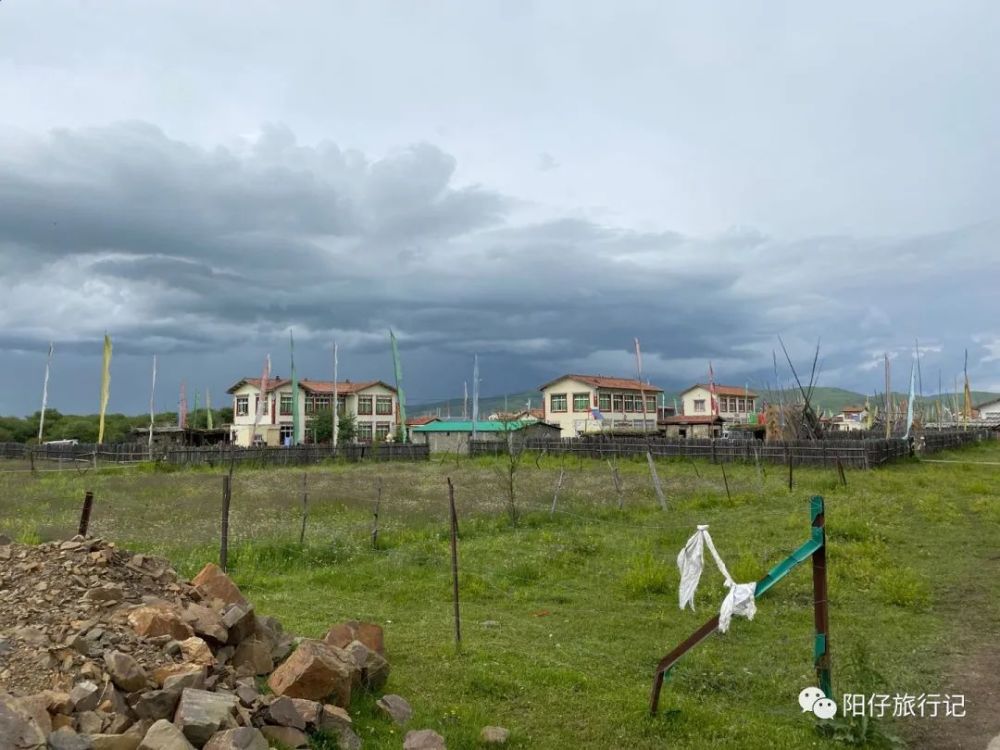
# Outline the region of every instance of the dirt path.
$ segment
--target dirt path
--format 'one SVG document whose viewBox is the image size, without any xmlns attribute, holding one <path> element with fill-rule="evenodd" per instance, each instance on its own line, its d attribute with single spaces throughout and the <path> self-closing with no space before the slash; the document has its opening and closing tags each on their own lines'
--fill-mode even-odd
<svg viewBox="0 0 1000 750">
<path fill-rule="evenodd" d="M 942 685 L 927 688 L 965 696 L 966 716 L 961 718 L 918 718 L 911 720 L 906 729 L 905 735 L 911 747 L 930 750 L 986 750 L 992 739 L 1000 734 L 1000 649 L 995 638 L 1000 632 L 996 615 L 996 603 L 986 601 L 982 589 L 976 590 L 973 576 L 964 591 L 951 592 L 943 602 L 945 610 L 954 616 L 956 626 L 944 657 L 952 666 L 944 671 Z M 994 577 L 1000 573 L 1000 556 L 991 554 L 981 559 L 977 575 Z"/>
</svg>

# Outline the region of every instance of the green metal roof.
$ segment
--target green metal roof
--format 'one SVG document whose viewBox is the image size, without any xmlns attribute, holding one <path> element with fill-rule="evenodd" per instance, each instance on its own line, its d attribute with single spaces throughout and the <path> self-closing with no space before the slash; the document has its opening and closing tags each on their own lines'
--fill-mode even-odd
<svg viewBox="0 0 1000 750">
<path fill-rule="evenodd" d="M 473 424 L 471 420 L 459 421 L 438 421 L 415 427 L 410 431 L 419 433 L 432 432 L 473 432 Z M 532 424 L 537 424 L 537 422 L 517 421 L 505 422 L 497 420 L 477 421 L 476 426 L 476 432 L 496 432 L 515 431 Z"/>
</svg>

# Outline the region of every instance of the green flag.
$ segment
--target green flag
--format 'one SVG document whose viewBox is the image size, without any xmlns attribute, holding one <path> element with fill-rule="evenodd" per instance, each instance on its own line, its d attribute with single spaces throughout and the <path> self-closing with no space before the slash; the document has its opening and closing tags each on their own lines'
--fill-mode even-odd
<svg viewBox="0 0 1000 750">
<path fill-rule="evenodd" d="M 302 426 L 299 419 L 298 394 L 298 382 L 295 369 L 294 358 L 294 337 L 290 330 L 290 347 L 291 369 L 292 405 L 292 443 L 295 445 L 300 444 L 302 440 Z"/>
<path fill-rule="evenodd" d="M 390 328 L 390 337 L 394 366 L 395 379 L 399 404 L 399 420 L 401 427 L 402 442 L 406 442 L 407 437 L 406 432 L 406 423 L 405 396 L 403 388 L 403 381 L 401 365 L 396 339 Z"/>
</svg>

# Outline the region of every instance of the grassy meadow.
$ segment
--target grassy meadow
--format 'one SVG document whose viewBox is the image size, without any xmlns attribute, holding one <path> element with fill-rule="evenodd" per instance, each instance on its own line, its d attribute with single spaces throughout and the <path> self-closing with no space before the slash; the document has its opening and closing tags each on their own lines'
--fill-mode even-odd
<svg viewBox="0 0 1000 750">
<path fill-rule="evenodd" d="M 693 612 L 678 610 L 676 555 L 698 523 L 707 523 L 721 555 L 737 582 L 755 581 L 809 536 L 808 498 L 817 493 L 826 499 L 833 683 L 836 693 L 964 693 L 967 718 L 887 720 L 866 728 L 839 722 L 840 733 L 872 747 L 889 744 L 886 735 L 902 736 L 914 747 L 949 747 L 943 737 L 977 737 L 996 713 L 967 667 L 995 648 L 989 639 L 1000 614 L 1000 507 L 996 489 L 1000 466 L 906 461 L 871 472 L 849 472 L 843 488 L 832 470 L 797 469 L 791 493 L 783 467 L 727 466 L 729 496 L 718 465 L 664 460 L 657 465 L 670 505 L 659 510 L 644 461 L 621 461 L 623 510 L 605 462 L 527 456 L 514 477 L 520 521 L 514 527 L 508 514 L 507 475 L 503 460 L 450 458 L 419 464 L 391 463 L 235 471 L 231 521 L 230 571 L 261 613 L 275 615 L 294 633 L 316 637 L 343 618 L 369 619 L 383 624 L 392 672 L 386 690 L 406 696 L 414 708 L 413 728 L 432 727 L 445 736 L 449 748 L 477 748 L 480 727 L 495 723 L 511 729 L 511 748 L 781 748 L 838 747 L 797 704 L 798 691 L 814 683 L 811 571 L 804 563 L 760 600 L 756 620 L 735 619 L 729 634 L 713 636 L 685 657 L 663 689 L 660 715 L 650 718 L 647 708 L 653 665 L 716 610 L 724 595 L 721 577 L 708 559 Z M 73 535 L 84 489 L 96 493 L 91 532 L 131 549 L 168 556 L 187 576 L 217 557 L 222 471 L 146 469 L 30 473 L 12 462 L 0 474 L 0 531 L 27 542 Z M 460 528 L 462 646 L 454 644 L 446 478 L 454 481 Z M 360 695 L 351 713 L 366 748 L 400 748 L 403 733 L 375 713 L 373 696 Z M 970 462 L 1000 462 L 1000 442 L 932 457 Z M 377 481 L 382 487 L 377 550 L 370 542 Z M 303 476 L 308 497 L 305 543 L 300 546 Z M 556 514 L 549 511 L 560 469 L 566 472 Z"/>
</svg>

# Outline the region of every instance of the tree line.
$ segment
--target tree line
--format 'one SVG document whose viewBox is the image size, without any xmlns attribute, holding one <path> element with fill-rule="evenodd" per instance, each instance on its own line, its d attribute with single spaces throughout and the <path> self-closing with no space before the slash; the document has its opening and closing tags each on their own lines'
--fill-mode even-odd
<svg viewBox="0 0 1000 750">
<path fill-rule="evenodd" d="M 99 415 L 66 415 L 55 409 L 46 409 L 42 441 L 74 439 L 82 443 L 94 443 L 97 439 L 99 427 Z M 41 411 L 26 417 L 0 417 L 0 442 L 37 443 Z M 128 442 L 132 439 L 131 430 L 136 427 L 147 428 L 150 420 L 149 415 L 130 416 L 118 413 L 105 414 L 105 443 L 115 443 Z M 208 415 L 204 408 L 188 414 L 187 423 L 189 427 L 202 429 L 207 427 Z M 213 425 L 219 427 L 232 421 L 232 407 L 212 409 Z M 177 412 L 162 412 L 155 415 L 155 426 L 169 426 L 177 424 Z"/>
</svg>

